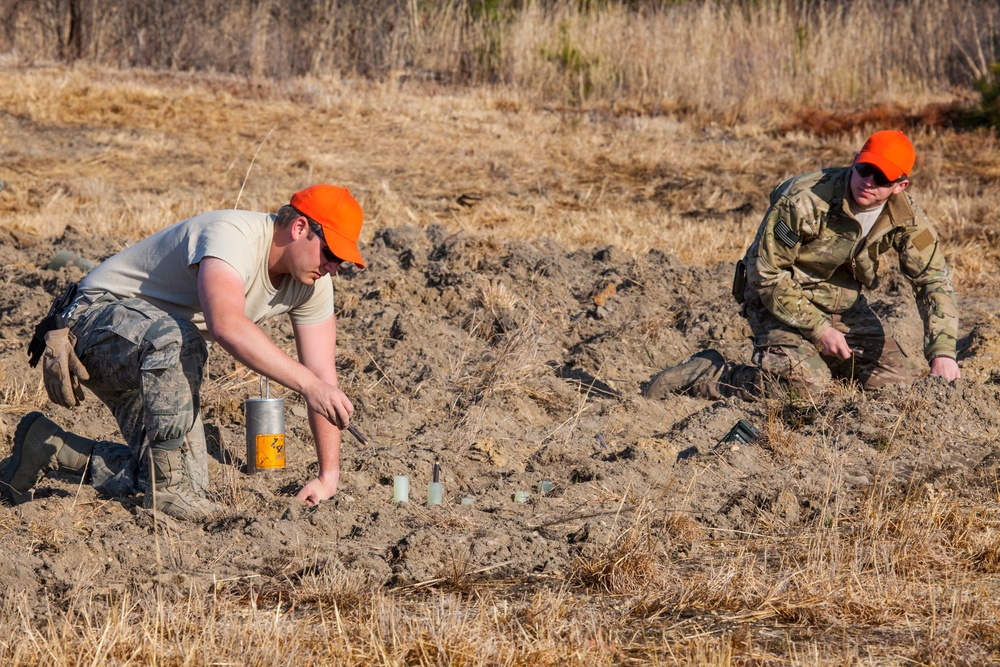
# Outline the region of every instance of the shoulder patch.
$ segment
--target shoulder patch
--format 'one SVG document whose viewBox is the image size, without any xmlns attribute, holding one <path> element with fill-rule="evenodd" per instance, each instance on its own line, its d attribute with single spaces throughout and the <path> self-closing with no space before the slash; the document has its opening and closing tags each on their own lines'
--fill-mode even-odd
<svg viewBox="0 0 1000 667">
<path fill-rule="evenodd" d="M 776 238 L 789 248 L 793 247 L 799 243 L 800 237 L 792 231 L 792 230 L 784 220 L 779 220 L 777 224 L 774 227 L 774 231 Z"/>
<path fill-rule="evenodd" d="M 912 240 L 912 244 L 918 252 L 922 252 L 934 242 L 934 235 L 927 229 L 925 229 Z"/>
</svg>

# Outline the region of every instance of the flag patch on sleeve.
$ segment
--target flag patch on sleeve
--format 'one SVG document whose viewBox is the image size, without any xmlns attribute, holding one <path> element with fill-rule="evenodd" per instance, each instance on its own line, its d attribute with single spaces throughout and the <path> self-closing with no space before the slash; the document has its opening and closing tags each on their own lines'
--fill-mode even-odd
<svg viewBox="0 0 1000 667">
<path fill-rule="evenodd" d="M 799 243 L 800 237 L 794 233 L 784 220 L 780 220 L 774 227 L 774 233 L 777 239 L 789 248 L 793 247 Z"/>
</svg>

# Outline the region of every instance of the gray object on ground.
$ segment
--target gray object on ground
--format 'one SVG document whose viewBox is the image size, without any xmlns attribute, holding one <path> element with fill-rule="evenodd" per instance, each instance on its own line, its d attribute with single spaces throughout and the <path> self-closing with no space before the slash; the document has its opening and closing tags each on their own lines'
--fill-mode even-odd
<svg viewBox="0 0 1000 667">
<path fill-rule="evenodd" d="M 718 443 L 721 444 L 727 442 L 736 442 L 748 444 L 757 439 L 760 434 L 758 429 L 745 420 L 740 419 Z"/>
<path fill-rule="evenodd" d="M 49 270 L 58 270 L 71 265 L 79 268 L 86 272 L 88 272 L 97 266 L 97 263 L 90 260 L 70 251 L 65 249 L 59 251 L 55 254 L 50 262 L 45 268 Z"/>
</svg>

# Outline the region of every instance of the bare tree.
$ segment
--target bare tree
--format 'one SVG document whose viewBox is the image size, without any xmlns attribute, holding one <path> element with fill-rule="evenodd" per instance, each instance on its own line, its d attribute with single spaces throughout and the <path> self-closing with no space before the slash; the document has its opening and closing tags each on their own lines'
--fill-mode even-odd
<svg viewBox="0 0 1000 667">
<path fill-rule="evenodd" d="M 0 33 L 0 49 L 7 51 L 15 48 L 16 22 L 20 11 L 22 0 L 0 0 L 0 20 L 2 20 L 2 33 Z"/>
</svg>

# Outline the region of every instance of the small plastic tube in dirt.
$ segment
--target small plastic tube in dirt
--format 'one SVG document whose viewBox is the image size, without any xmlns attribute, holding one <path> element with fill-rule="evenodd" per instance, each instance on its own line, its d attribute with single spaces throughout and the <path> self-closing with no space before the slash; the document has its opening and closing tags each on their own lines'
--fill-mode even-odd
<svg viewBox="0 0 1000 667">
<path fill-rule="evenodd" d="M 513 499 L 515 503 L 527 503 L 530 496 L 529 492 L 523 490 L 519 490 L 514 493 L 514 497 Z"/>
<path fill-rule="evenodd" d="M 554 482 L 547 480 L 540 480 L 537 486 L 539 494 L 544 494 L 550 492 L 554 487 Z"/>
<path fill-rule="evenodd" d="M 443 488 L 442 484 L 439 480 L 440 472 L 440 467 L 438 462 L 435 462 L 433 466 L 433 473 L 432 480 L 428 486 L 428 505 L 440 505 L 442 502 L 443 492 Z"/>
<path fill-rule="evenodd" d="M 408 503 L 409 499 L 409 480 L 407 476 L 394 476 L 393 493 L 393 501 L 397 503 Z"/>
<path fill-rule="evenodd" d="M 428 499 L 427 501 L 428 505 L 439 505 L 442 503 L 443 493 L 443 485 L 439 482 L 431 482 L 428 486 Z"/>
<path fill-rule="evenodd" d="M 467 496 L 462 498 L 460 504 L 463 505 L 471 505 L 475 503 L 476 499 L 476 498 L 469 496 Z"/>
</svg>

